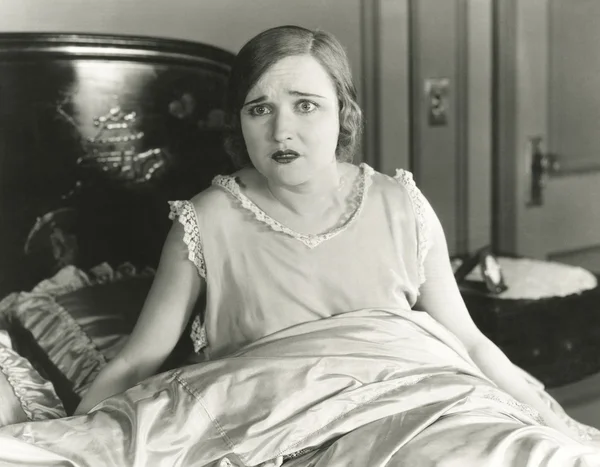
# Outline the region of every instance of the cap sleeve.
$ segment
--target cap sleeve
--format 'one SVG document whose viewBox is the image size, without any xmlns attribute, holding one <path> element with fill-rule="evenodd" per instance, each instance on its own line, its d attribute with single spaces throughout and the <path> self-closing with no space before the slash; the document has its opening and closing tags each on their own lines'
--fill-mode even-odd
<svg viewBox="0 0 600 467">
<path fill-rule="evenodd" d="M 206 279 L 206 269 L 198 222 L 195 210 L 193 204 L 189 201 L 175 200 L 177 201 L 169 201 L 170 210 L 169 217 L 172 221 L 176 219 L 183 225 L 184 233 L 183 241 L 187 245 L 188 253 L 188 259 L 195 265 L 198 272 L 201 277 Z M 205 326 L 199 313 L 193 320 L 190 335 L 193 344 L 194 350 L 198 355 L 202 349 L 208 349 L 208 344 Z"/>
<path fill-rule="evenodd" d="M 430 232 L 430 226 L 426 215 L 427 201 L 415 183 L 411 172 L 401 169 L 397 169 L 394 179 L 406 188 L 408 194 L 412 205 L 417 227 L 417 250 L 418 272 L 419 286 L 425 282 L 425 269 L 424 264 L 427 253 L 431 247 Z"/>
<path fill-rule="evenodd" d="M 183 240 L 188 249 L 188 259 L 193 262 L 197 269 L 199 274 L 202 278 L 206 279 L 206 269 L 198 222 L 195 210 L 193 204 L 189 201 L 178 201 L 169 201 L 170 210 L 169 217 L 172 220 L 177 219 L 182 225 L 184 229 L 184 235 Z"/>
</svg>

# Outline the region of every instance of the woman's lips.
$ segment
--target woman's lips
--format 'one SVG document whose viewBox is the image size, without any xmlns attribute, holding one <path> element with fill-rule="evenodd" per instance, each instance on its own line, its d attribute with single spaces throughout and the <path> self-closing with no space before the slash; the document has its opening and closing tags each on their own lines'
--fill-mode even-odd
<svg viewBox="0 0 600 467">
<path fill-rule="evenodd" d="M 271 158 L 276 162 L 282 164 L 286 164 L 292 162 L 301 156 L 295 151 L 291 150 L 280 150 L 272 154 Z"/>
</svg>

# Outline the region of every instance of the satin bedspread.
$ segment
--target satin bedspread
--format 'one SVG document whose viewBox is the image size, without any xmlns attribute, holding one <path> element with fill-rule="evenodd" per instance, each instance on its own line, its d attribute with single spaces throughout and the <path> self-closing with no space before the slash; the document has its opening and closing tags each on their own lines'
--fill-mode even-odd
<svg viewBox="0 0 600 467">
<path fill-rule="evenodd" d="M 600 437 L 577 441 L 542 425 L 536 413 L 497 389 L 475 366 L 459 341 L 425 313 L 397 310 L 361 310 L 289 328 L 261 339 L 230 357 L 185 367 L 152 377 L 124 393 L 105 400 L 88 415 L 47 421 L 23 423 L 0 428 L 0 465 L 21 466 L 257 466 L 283 455 L 286 467 L 409 466 L 600 466 Z"/>
</svg>

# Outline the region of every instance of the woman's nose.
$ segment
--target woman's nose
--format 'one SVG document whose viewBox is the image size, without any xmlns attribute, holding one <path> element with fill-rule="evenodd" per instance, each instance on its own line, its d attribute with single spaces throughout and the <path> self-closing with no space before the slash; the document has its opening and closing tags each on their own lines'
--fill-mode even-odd
<svg viewBox="0 0 600 467">
<path fill-rule="evenodd" d="M 288 113 L 289 112 L 281 111 L 275 114 L 272 119 L 272 135 L 274 140 L 278 142 L 282 142 L 291 139 L 293 135 L 293 131 L 294 125 L 293 120 L 293 116 Z"/>
</svg>

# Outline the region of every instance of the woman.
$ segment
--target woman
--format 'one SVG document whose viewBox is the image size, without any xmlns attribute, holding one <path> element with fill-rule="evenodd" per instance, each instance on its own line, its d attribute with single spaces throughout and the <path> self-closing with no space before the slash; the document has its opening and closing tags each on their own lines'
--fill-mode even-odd
<svg viewBox="0 0 600 467">
<path fill-rule="evenodd" d="M 264 31 L 244 46 L 236 58 L 230 81 L 228 111 L 231 126 L 226 147 L 240 168 L 233 176 L 218 176 L 211 187 L 191 200 L 171 203 L 175 223 L 166 241 L 157 274 L 136 328 L 122 353 L 103 369 L 76 411 L 83 415 L 103 400 L 84 422 L 64 422 L 63 430 L 72 434 L 75 425 L 96 429 L 112 426 L 106 419 L 118 412 L 134 427 L 127 433 L 151 432 L 145 424 L 166 429 L 155 421 L 166 413 L 178 428 L 176 437 L 180 444 L 190 422 L 172 414 L 185 409 L 203 434 L 185 450 L 200 465 L 207 465 L 229 450 L 221 465 L 255 465 L 289 459 L 289 465 L 442 465 L 544 465 L 600 459 L 600 452 L 577 441 L 578 436 L 552 408 L 544 395 L 474 326 L 453 277 L 441 224 L 408 173 L 401 170 L 394 179 L 350 162 L 359 142 L 362 119 L 344 48 L 328 33 L 287 26 Z M 195 301 L 206 293 L 204 318 L 194 317 L 194 349 L 210 362 L 151 380 L 125 391 L 155 373 L 173 348 L 191 317 Z M 160 410 L 165 391 L 182 401 Z"/>
</svg>

